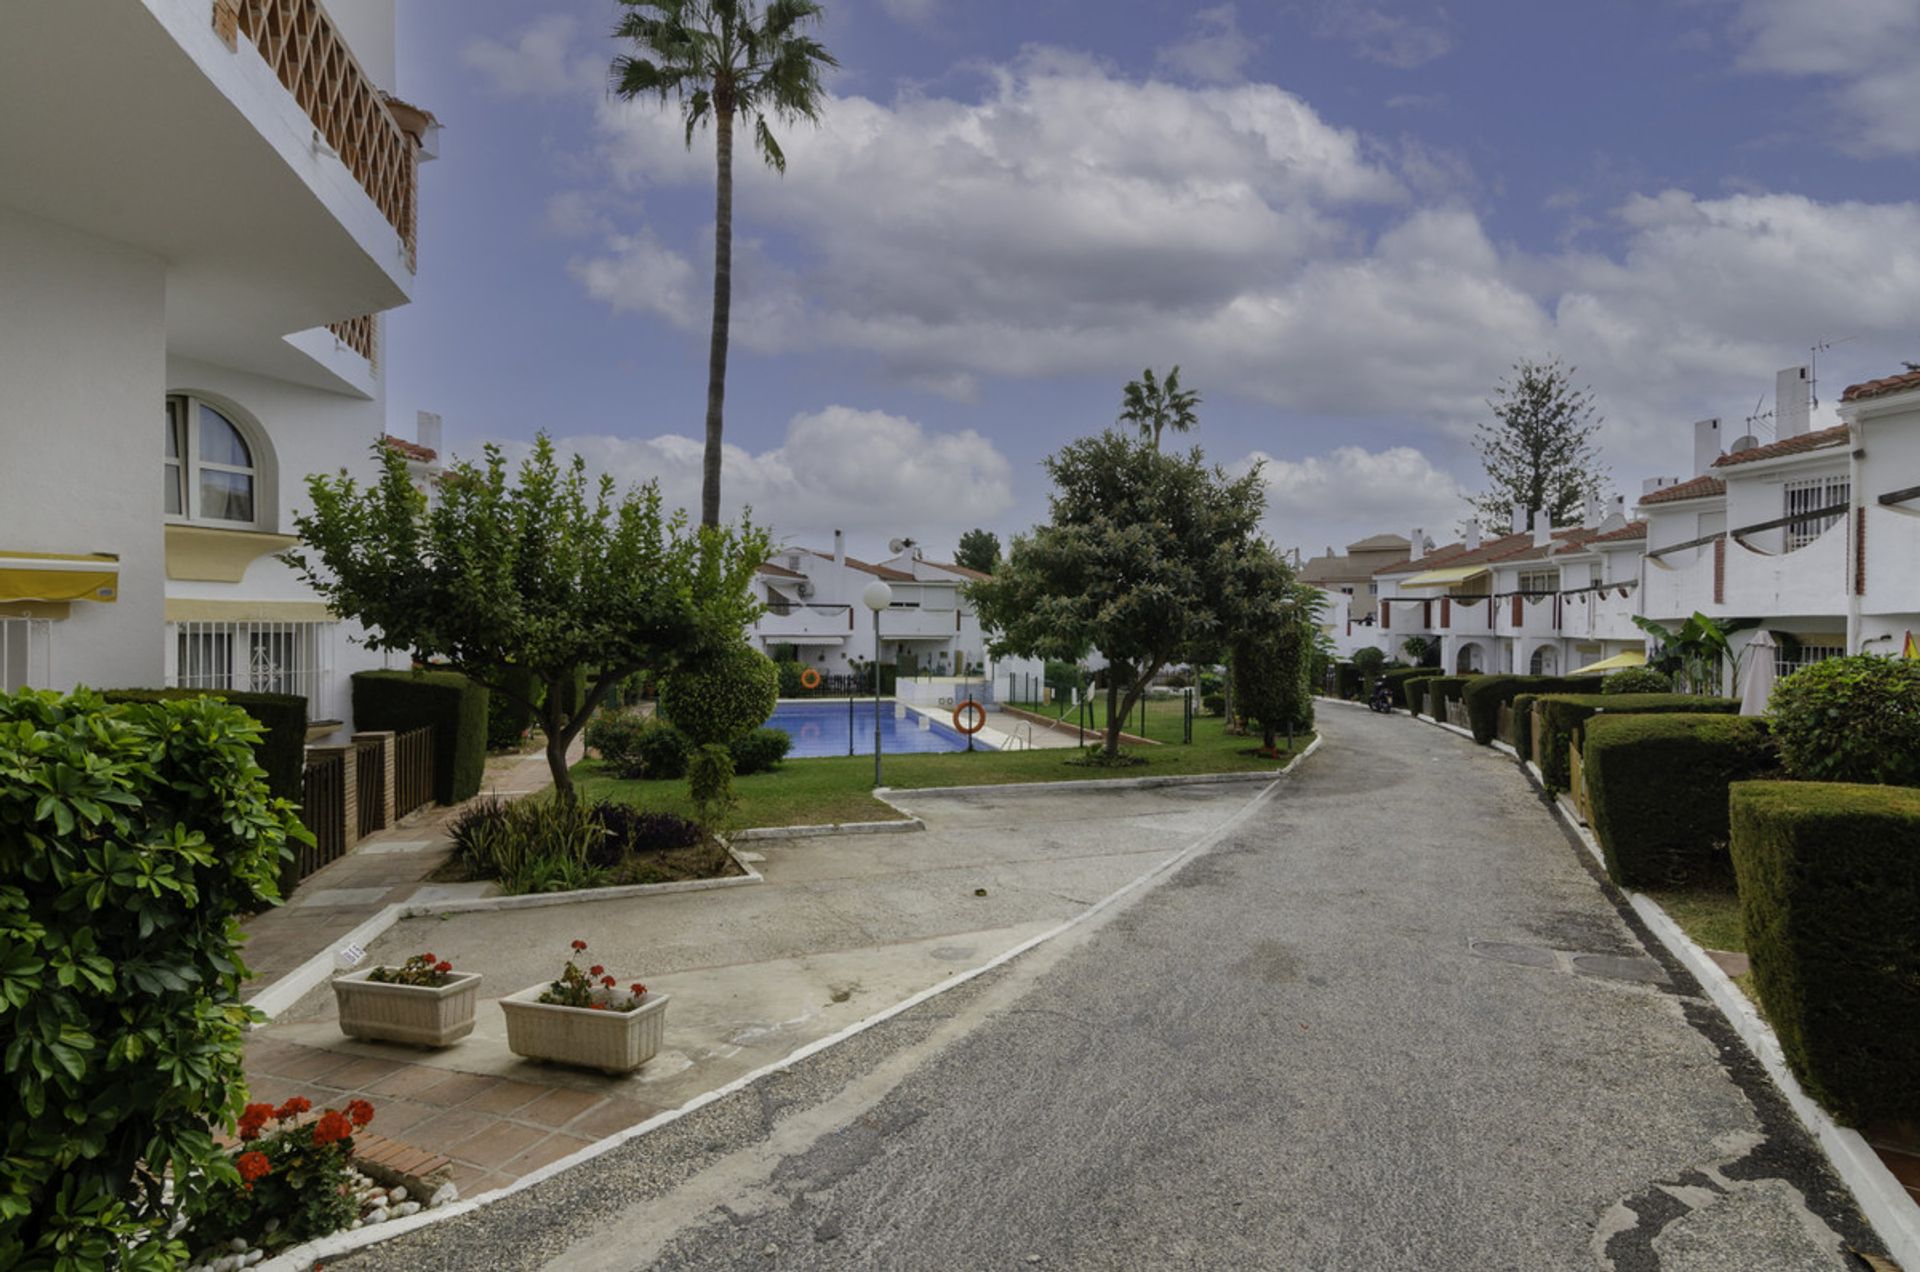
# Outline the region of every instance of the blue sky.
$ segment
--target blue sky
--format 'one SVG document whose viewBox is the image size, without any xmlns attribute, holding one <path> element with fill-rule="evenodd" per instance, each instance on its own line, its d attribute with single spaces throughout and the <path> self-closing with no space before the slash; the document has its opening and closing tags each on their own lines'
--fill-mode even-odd
<svg viewBox="0 0 1920 1272">
<path fill-rule="evenodd" d="M 1735 422 L 1823 337 L 1819 426 L 1843 386 L 1920 357 L 1920 207 L 1911 201 L 1920 143 L 1920 0 L 1617 0 L 1604 4 L 1353 2 L 1179 4 L 1164 0 L 830 0 L 822 37 L 841 60 L 822 127 L 786 126 L 789 175 L 775 179 L 744 151 L 738 173 L 734 354 L 728 388 L 726 490 L 789 538 L 816 543 L 843 525 L 866 550 L 901 534 L 943 551 L 970 524 L 1018 531 L 1044 512 L 1044 455 L 1111 420 L 1125 379 L 1178 362 L 1205 398 L 1198 440 L 1218 463 L 1267 461 L 1274 537 L 1310 551 L 1383 529 L 1450 527 L 1480 475 L 1469 441 L 1484 398 L 1513 359 L 1554 354 L 1578 365 L 1606 418 L 1602 447 L 1622 494 L 1690 462 L 1689 421 L 1713 414 Z M 442 412 L 456 452 L 548 431 L 623 480 L 658 477 L 672 499 L 694 498 L 705 388 L 712 184 L 710 135 L 685 150 L 674 113 L 612 101 L 604 88 L 615 6 L 606 0 L 416 0 L 401 7 L 401 90 L 446 122 L 443 158 L 424 172 L 418 299 L 391 323 L 390 404 L 400 432 L 418 407 Z"/>
</svg>

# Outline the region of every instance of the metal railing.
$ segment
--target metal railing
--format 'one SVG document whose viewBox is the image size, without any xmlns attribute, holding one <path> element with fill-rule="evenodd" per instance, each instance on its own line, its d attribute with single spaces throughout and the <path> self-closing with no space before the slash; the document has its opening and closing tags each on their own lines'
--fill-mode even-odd
<svg viewBox="0 0 1920 1272">
<path fill-rule="evenodd" d="M 406 248 L 411 268 L 416 254 L 417 157 L 415 144 L 395 119 L 375 84 L 359 64 L 317 0 L 214 0 L 216 26 L 231 12 L 238 30 L 252 42 L 273 72 L 311 119 L 320 137 L 332 148 L 399 235 Z"/>
<path fill-rule="evenodd" d="M 307 698 L 316 717 L 332 709 L 333 670 L 331 664 L 333 623 L 186 621 L 168 624 L 168 655 L 164 679 L 168 687 L 196 689 L 285 693 Z"/>
<path fill-rule="evenodd" d="M 295 878 L 301 881 L 345 854 L 347 846 L 344 797 L 346 772 L 344 756 L 338 752 L 308 756 L 303 776 L 302 822 L 314 837 L 315 843 L 296 845 Z"/>
<path fill-rule="evenodd" d="M 434 768 L 433 727 L 428 726 L 396 734 L 394 741 L 394 810 L 397 819 L 433 802 Z"/>
</svg>

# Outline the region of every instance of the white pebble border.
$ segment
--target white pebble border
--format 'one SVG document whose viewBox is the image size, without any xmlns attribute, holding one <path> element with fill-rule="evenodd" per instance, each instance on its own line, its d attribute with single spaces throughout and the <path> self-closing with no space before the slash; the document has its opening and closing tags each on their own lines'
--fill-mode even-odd
<svg viewBox="0 0 1920 1272">
<path fill-rule="evenodd" d="M 410 1217 L 425 1211 L 438 1210 L 459 1200 L 458 1189 L 450 1182 L 441 1184 L 425 1202 L 412 1198 L 404 1184 L 386 1188 L 364 1173 L 349 1169 L 348 1176 L 358 1215 L 343 1231 L 349 1232 Z M 218 1254 L 205 1253 L 187 1266 L 185 1272 L 233 1272 L 260 1263 L 266 1257 L 263 1249 L 251 1247 L 243 1238 L 233 1238 L 226 1251 Z M 266 1227 L 270 1234 L 278 1228 L 278 1220 L 270 1219 Z"/>
</svg>

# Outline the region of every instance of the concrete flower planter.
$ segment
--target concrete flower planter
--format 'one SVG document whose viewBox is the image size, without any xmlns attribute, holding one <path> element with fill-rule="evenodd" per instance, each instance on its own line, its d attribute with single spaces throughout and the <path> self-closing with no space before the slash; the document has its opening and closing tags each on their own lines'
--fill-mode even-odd
<svg viewBox="0 0 1920 1272">
<path fill-rule="evenodd" d="M 509 1050 L 520 1056 L 598 1070 L 615 1075 L 632 1072 L 653 1057 L 662 1044 L 668 995 L 648 992 L 637 1009 L 627 1012 L 570 1007 L 536 1001 L 549 985 L 542 983 L 499 1000 L 506 1019 Z"/>
<path fill-rule="evenodd" d="M 332 982 L 337 1002 L 340 1029 L 350 1037 L 394 1042 L 427 1047 L 445 1047 L 467 1036 L 474 1029 L 480 973 L 453 973 L 447 985 L 432 987 L 375 982 L 368 979 L 374 968 L 335 978 Z"/>
</svg>

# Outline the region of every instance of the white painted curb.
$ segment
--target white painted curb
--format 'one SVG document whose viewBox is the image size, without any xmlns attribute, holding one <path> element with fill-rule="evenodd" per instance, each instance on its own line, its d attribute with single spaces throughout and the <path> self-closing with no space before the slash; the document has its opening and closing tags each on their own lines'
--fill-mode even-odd
<svg viewBox="0 0 1920 1272">
<path fill-rule="evenodd" d="M 1319 737 L 1276 774 L 1267 774 L 1270 784 L 1225 822 L 1075 916 L 972 969 L 961 972 L 906 999 L 677 1107 L 598 1141 L 494 1191 L 368 1228 L 334 1234 L 290 1249 L 256 1266 L 270 1272 L 297 1272 L 313 1264 L 477 1210 L 595 1158 L 745 1088 L 764 1077 L 785 1070 L 818 1053 L 858 1035 L 952 989 L 969 982 L 1074 929 L 1213 846 L 1246 819 L 1279 788 L 1277 778 L 1289 774 L 1322 744 Z M 1059 783 L 1024 784 L 1055 787 Z"/>
<path fill-rule="evenodd" d="M 772 839 L 820 837 L 835 835 L 858 835 L 920 832 L 927 828 L 920 818 L 910 816 L 899 820 L 807 825 L 788 827 L 772 827 L 752 828 L 731 833 L 726 838 L 733 843 Z"/>
</svg>

